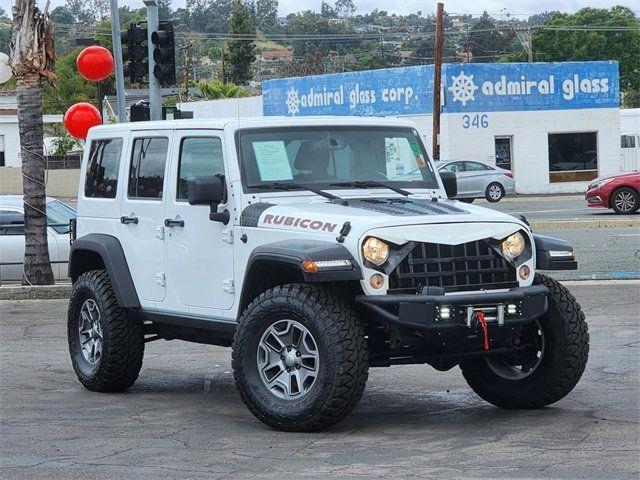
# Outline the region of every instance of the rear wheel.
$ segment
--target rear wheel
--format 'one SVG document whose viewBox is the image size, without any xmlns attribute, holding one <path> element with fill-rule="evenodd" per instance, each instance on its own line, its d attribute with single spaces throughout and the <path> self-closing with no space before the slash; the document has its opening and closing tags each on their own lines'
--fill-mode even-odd
<svg viewBox="0 0 640 480">
<path fill-rule="evenodd" d="M 640 204 L 638 192 L 631 188 L 627 187 L 622 187 L 614 192 L 611 198 L 611 206 L 617 214 L 631 214 L 636 212 L 640 208 Z"/>
<path fill-rule="evenodd" d="M 258 419 L 275 428 L 287 431 L 311 431 L 325 428 L 344 418 L 355 406 L 363 393 L 368 373 L 368 355 L 364 330 L 351 308 L 335 295 L 325 289 L 306 285 L 286 285 L 269 290 L 253 301 L 242 315 L 234 339 L 232 359 L 236 385 L 245 404 Z"/>
<path fill-rule="evenodd" d="M 536 281 L 549 289 L 549 309 L 543 317 L 525 326 L 517 343 L 518 349 L 512 353 L 487 356 L 483 358 L 470 357 L 462 361 L 460 365 L 463 374 L 470 387 L 483 399 L 497 406 L 510 409 L 540 408 L 558 401 L 568 394 L 575 386 L 583 373 L 588 359 L 589 343 L 588 327 L 580 305 L 567 289 L 556 281 L 543 275 L 537 275 Z"/>
<path fill-rule="evenodd" d="M 505 191 L 502 185 L 496 182 L 493 182 L 487 186 L 485 193 L 485 197 L 487 201 L 493 203 L 498 202 L 504 197 Z"/>
<path fill-rule="evenodd" d="M 80 382 L 88 389 L 93 391 L 110 392 L 121 391 L 131 386 L 137 378 L 141 369 L 144 350 L 144 335 L 141 321 L 130 318 L 125 310 L 119 307 L 107 273 L 103 270 L 94 270 L 82 274 L 74 284 L 70 299 L 68 314 L 68 344 L 73 367 Z"/>
</svg>

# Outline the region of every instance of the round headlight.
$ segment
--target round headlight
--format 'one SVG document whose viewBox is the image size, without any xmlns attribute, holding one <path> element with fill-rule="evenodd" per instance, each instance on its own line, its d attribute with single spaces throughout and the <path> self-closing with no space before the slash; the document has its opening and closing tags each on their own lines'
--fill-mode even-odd
<svg viewBox="0 0 640 480">
<path fill-rule="evenodd" d="M 383 241 L 374 237 L 369 237 L 364 243 L 362 247 L 363 256 L 368 261 L 377 266 L 384 264 L 387 260 L 389 256 L 389 246 Z"/>
<path fill-rule="evenodd" d="M 525 248 L 525 240 L 523 236 L 520 232 L 517 232 L 504 239 L 501 244 L 501 247 L 503 254 L 508 260 L 512 260 L 522 254 Z"/>
</svg>

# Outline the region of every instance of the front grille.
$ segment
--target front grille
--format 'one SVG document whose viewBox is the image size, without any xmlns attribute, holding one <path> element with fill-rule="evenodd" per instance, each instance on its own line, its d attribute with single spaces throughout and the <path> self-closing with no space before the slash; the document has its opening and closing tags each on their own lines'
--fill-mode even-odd
<svg viewBox="0 0 640 480">
<path fill-rule="evenodd" d="M 515 268 L 489 246 L 485 240 L 480 240 L 459 245 L 450 245 L 427 243 L 417 243 L 411 252 L 396 268 L 390 275 L 390 293 L 419 293 L 418 289 L 422 287 L 442 287 L 447 292 L 515 287 L 517 284 Z"/>
</svg>

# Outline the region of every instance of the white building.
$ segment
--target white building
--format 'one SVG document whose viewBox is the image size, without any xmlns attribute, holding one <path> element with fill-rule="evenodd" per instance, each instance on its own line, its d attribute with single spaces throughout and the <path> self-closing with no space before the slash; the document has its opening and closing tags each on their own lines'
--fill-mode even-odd
<svg viewBox="0 0 640 480">
<path fill-rule="evenodd" d="M 588 182 L 600 175 L 638 168 L 638 135 L 640 131 L 640 110 L 619 110 L 618 62 L 566 62 L 562 63 L 448 64 L 443 66 L 440 148 L 440 159 L 471 159 L 508 167 L 513 171 L 518 193 L 538 193 L 583 192 Z M 415 120 L 428 148 L 432 148 L 433 65 L 273 80 L 263 83 L 264 96 L 218 102 L 198 102 L 181 105 L 181 109 L 194 111 L 194 117 L 273 115 L 399 115 Z M 621 148 L 621 133 L 634 137 L 633 147 Z"/>
</svg>

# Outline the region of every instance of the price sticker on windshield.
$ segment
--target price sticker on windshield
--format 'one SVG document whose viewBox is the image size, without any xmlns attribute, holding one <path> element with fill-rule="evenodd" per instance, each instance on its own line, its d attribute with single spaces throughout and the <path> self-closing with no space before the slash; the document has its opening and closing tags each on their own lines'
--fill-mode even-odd
<svg viewBox="0 0 640 480">
<path fill-rule="evenodd" d="M 418 143 L 414 140 L 410 140 L 409 143 L 412 151 L 415 157 L 416 163 L 419 169 L 424 169 L 428 166 L 427 165 L 422 155 L 422 152 Z"/>
</svg>

